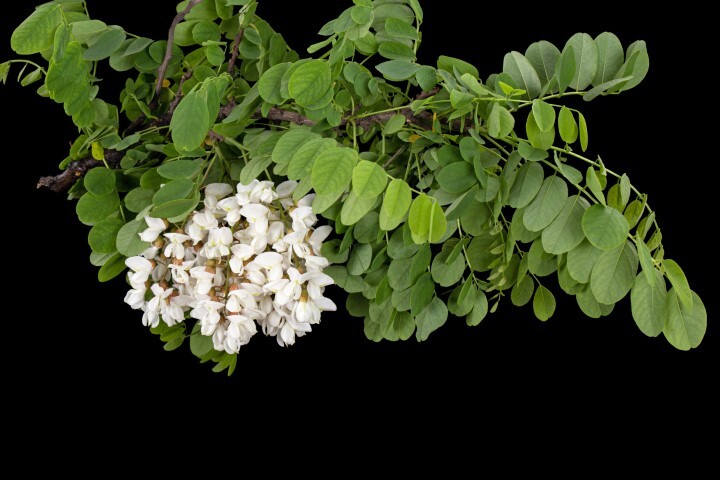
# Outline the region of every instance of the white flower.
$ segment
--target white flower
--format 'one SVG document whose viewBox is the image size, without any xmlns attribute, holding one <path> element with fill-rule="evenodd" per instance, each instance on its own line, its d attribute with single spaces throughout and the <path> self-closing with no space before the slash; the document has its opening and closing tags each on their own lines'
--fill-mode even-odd
<svg viewBox="0 0 720 480">
<path fill-rule="evenodd" d="M 300 300 L 300 301 L 296 303 L 293 313 L 294 318 L 297 322 L 315 324 L 320 322 L 320 310 L 313 302 Z"/>
<path fill-rule="evenodd" d="M 272 182 L 266 181 L 256 183 L 251 191 L 250 196 L 250 200 L 255 203 L 264 203 L 269 204 L 278 198 L 278 194 L 273 190 L 273 186 Z"/>
<path fill-rule="evenodd" d="M 220 228 L 216 228 L 209 231 L 208 240 L 204 247 L 206 258 L 218 258 L 223 256 L 227 256 L 230 252 L 230 246 L 233 240 L 232 231 L 227 227 Z"/>
<path fill-rule="evenodd" d="M 255 253 L 254 249 L 250 246 L 245 244 L 236 244 L 231 247 L 232 254 L 233 254 L 229 262 L 231 269 L 233 273 L 239 274 L 243 273 L 244 267 L 244 263 L 248 260 L 253 257 Z"/>
<path fill-rule="evenodd" d="M 230 226 L 234 225 L 241 219 L 240 208 L 236 197 L 231 197 L 223 200 L 218 203 L 218 209 L 225 213 L 225 219 Z"/>
<path fill-rule="evenodd" d="M 266 206 L 259 204 L 247 204 L 241 208 L 240 212 L 248 221 L 250 223 L 254 225 L 257 233 L 263 234 L 267 233 L 268 225 L 268 216 L 269 210 Z"/>
<path fill-rule="evenodd" d="M 323 241 L 329 236 L 332 231 L 332 227 L 328 226 L 322 226 L 315 229 L 311 235 L 308 241 L 313 250 L 315 255 L 320 255 Z"/>
<path fill-rule="evenodd" d="M 163 235 L 169 240 L 169 242 L 164 249 L 164 255 L 169 258 L 173 257 L 179 259 L 184 259 L 185 253 L 185 248 L 182 244 L 187 241 L 192 239 L 188 235 L 177 233 L 167 233 Z"/>
<path fill-rule="evenodd" d="M 168 266 L 171 272 L 171 277 L 174 283 L 179 284 L 185 284 L 190 281 L 189 270 L 194 264 L 194 261 L 185 261 L 178 265 L 173 263 Z"/>
<path fill-rule="evenodd" d="M 226 353 L 237 353 L 242 345 L 246 345 L 250 340 L 252 336 L 256 334 L 257 330 L 255 322 L 250 318 L 240 315 L 231 315 L 227 317 L 229 324 L 224 341 L 224 345 Z"/>
<path fill-rule="evenodd" d="M 303 323 L 297 322 L 291 318 L 285 318 L 285 324 L 281 327 L 277 337 L 277 341 L 280 346 L 287 346 L 295 344 L 296 337 L 301 337 L 306 333 L 311 331 L 311 325 L 308 323 Z"/>
<path fill-rule="evenodd" d="M 237 201 L 240 206 L 244 206 L 251 203 L 251 193 L 255 187 L 259 182 L 256 178 L 249 185 L 237 184 L 237 193 L 236 195 Z"/>
<path fill-rule="evenodd" d="M 189 301 L 189 297 L 184 295 L 177 295 L 175 296 L 170 296 L 169 301 L 162 315 L 162 319 L 168 326 L 172 326 L 185 320 L 185 311 Z"/>
<path fill-rule="evenodd" d="M 290 215 L 293 221 L 292 226 L 293 230 L 297 232 L 305 232 L 317 222 L 317 216 L 312 212 L 312 208 L 308 206 L 299 206 L 290 213 Z"/>
<path fill-rule="evenodd" d="M 145 289 L 145 284 L 152 273 L 154 266 L 149 260 L 140 256 L 136 256 L 125 259 L 125 264 L 132 272 L 128 272 L 128 281 L 134 289 Z"/>
<path fill-rule="evenodd" d="M 218 227 L 218 220 L 210 211 L 206 210 L 205 211 L 197 212 L 193 217 L 186 227 L 186 232 L 192 239 L 194 244 L 204 240 L 207 233 L 210 230 Z"/>
<path fill-rule="evenodd" d="M 159 325 L 159 314 L 164 312 L 166 305 L 167 305 L 166 300 L 173 292 L 172 288 L 165 289 L 157 283 L 151 286 L 151 291 L 155 296 L 147 303 L 145 313 L 143 317 L 143 325 L 154 328 Z"/>
<path fill-rule="evenodd" d="M 190 276 L 198 281 L 196 282 L 195 288 L 198 294 L 203 295 L 207 295 L 213 286 L 216 273 L 215 269 L 210 268 L 211 271 L 208 271 L 208 267 L 202 266 L 190 268 Z"/>
<path fill-rule="evenodd" d="M 225 307 L 223 303 L 211 300 L 206 300 L 202 302 L 195 308 L 191 310 L 190 315 L 201 322 L 201 333 L 204 335 L 209 336 L 213 334 L 220 321 L 221 317 L 219 310 Z"/>
<path fill-rule="evenodd" d="M 124 301 L 133 309 L 137 310 L 143 308 L 145 305 L 145 295 L 147 290 L 143 287 L 129 290 L 125 296 Z"/>
<path fill-rule="evenodd" d="M 163 219 L 155 218 L 148 216 L 147 215 L 144 219 L 148 227 L 147 229 L 140 233 L 141 240 L 148 242 L 154 242 L 162 232 L 166 230 L 167 226 Z"/>
</svg>

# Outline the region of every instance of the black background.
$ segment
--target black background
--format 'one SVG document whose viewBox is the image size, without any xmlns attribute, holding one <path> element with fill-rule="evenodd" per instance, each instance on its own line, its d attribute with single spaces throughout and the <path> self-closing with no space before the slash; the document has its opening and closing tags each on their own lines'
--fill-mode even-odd
<svg viewBox="0 0 720 480">
<path fill-rule="evenodd" d="M 476 328 L 465 327 L 464 321 L 452 318 L 425 343 L 372 343 L 364 338 L 362 321 L 341 312 L 323 314 L 323 322 L 293 347 L 282 350 L 273 340 L 258 335 L 240 354 L 234 377 L 214 374 L 184 348 L 166 354 L 159 340 L 142 326 L 140 316 L 122 302 L 126 286 L 122 278 L 104 285 L 96 281 L 97 270 L 88 263 L 87 228 L 77 221 L 73 204 L 60 195 L 34 189 L 38 176 L 55 173 L 76 133 L 59 105 L 15 84 L 16 65 L 7 86 L 0 86 L 0 102 L 5 123 L 2 132 L 2 165 L 7 209 L 3 237 L 12 268 L 5 267 L 5 278 L 17 285 L 5 293 L 5 300 L 19 309 L 14 315 L 5 314 L 4 344 L 15 354 L 4 366 L 26 382 L 32 377 L 40 385 L 61 382 L 65 387 L 51 395 L 86 398 L 101 394 L 138 394 L 154 406 L 194 392 L 204 396 L 242 392 L 253 397 L 290 394 L 307 399 L 317 391 L 330 392 L 322 402 L 338 404 L 369 397 L 368 407 L 391 413 L 395 405 L 423 403 L 425 396 L 410 396 L 409 392 L 435 393 L 458 399 L 458 405 L 471 405 L 483 398 L 509 394 L 522 402 L 539 402 L 560 388 L 565 392 L 590 391 L 589 400 L 603 395 L 624 403 L 629 393 L 659 388 L 663 393 L 684 392 L 701 399 L 708 392 L 719 342 L 715 280 L 709 270 L 718 268 L 711 234 L 705 229 L 716 217 L 711 175 L 704 173 L 718 150 L 703 148 L 712 134 L 693 118 L 703 100 L 691 104 L 688 73 L 699 67 L 687 52 L 702 42 L 699 28 L 681 36 L 671 26 L 689 21 L 691 13 L 661 11 L 651 20 L 641 13 L 626 10 L 561 13 L 562 8 L 505 12 L 487 8 L 486 2 L 423 1 L 425 12 L 420 62 L 433 64 L 438 54 L 457 56 L 477 65 L 483 77 L 501 70 L 503 55 L 510 50 L 524 51 L 531 42 L 546 39 L 561 47 L 572 34 L 582 30 L 594 36 L 605 30 L 616 32 L 625 46 L 637 39 L 647 40 L 652 69 L 644 83 L 630 92 L 581 105 L 589 124 L 591 154 L 601 154 L 608 167 L 628 174 L 639 190 L 646 192 L 662 226 L 667 257 L 678 261 L 707 307 L 710 327 L 702 347 L 690 352 L 675 351 L 663 338 L 647 339 L 634 324 L 627 299 L 608 318 L 589 320 L 555 284 L 558 306 L 555 316 L 544 324 L 534 318 L 531 307 L 516 309 L 507 301 Z M 258 12 L 299 52 L 318 40 L 317 31 L 351 2 L 325 0 L 309 2 L 261 2 Z M 125 0 L 121 3 L 89 0 L 91 15 L 141 36 L 162 39 L 173 16 L 174 1 Z M 32 11 L 27 5 L 5 7 L 0 22 L 0 60 L 11 57 L 8 39 L 13 28 Z M 107 88 L 101 86 L 101 97 L 114 103 L 125 75 L 105 70 Z M 700 97 L 708 96 L 701 83 L 694 88 Z M 342 294 L 332 294 L 341 304 Z"/>
</svg>

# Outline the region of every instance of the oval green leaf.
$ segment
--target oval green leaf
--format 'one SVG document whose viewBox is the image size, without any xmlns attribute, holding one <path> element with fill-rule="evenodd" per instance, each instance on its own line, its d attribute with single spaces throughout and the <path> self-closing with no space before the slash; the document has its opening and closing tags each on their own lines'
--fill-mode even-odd
<svg viewBox="0 0 720 480">
<path fill-rule="evenodd" d="M 582 227 L 585 235 L 591 244 L 602 250 L 612 250 L 622 245 L 627 238 L 629 231 L 629 224 L 623 215 L 612 207 L 596 204 L 587 209 L 584 214 L 582 220 Z"/>
</svg>

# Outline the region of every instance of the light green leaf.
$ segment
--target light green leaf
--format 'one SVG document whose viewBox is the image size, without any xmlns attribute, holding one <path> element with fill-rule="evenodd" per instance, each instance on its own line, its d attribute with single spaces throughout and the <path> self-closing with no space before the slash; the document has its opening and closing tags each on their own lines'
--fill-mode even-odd
<svg viewBox="0 0 720 480">
<path fill-rule="evenodd" d="M 294 98 L 299 105 L 306 107 L 314 105 L 325 97 L 327 92 L 331 86 L 331 71 L 329 63 L 323 60 L 312 60 L 298 67 L 294 72 L 290 78 L 288 86 L 290 97 Z"/>
<path fill-rule="evenodd" d="M 386 339 L 393 341 L 398 340 L 404 341 L 409 339 L 412 335 L 415 329 L 415 319 L 407 312 L 395 312 L 395 314 L 391 316 L 384 334 Z"/>
<path fill-rule="evenodd" d="M 272 158 L 268 155 L 261 155 L 254 158 L 243 167 L 240 173 L 239 178 L 240 183 L 247 185 L 253 180 L 259 177 L 265 169 L 269 167 L 272 162 Z"/>
<path fill-rule="evenodd" d="M 439 55 L 437 63 L 438 69 L 444 70 L 450 73 L 454 73 L 455 69 L 461 74 L 469 74 L 476 78 L 479 78 L 479 72 L 472 64 L 456 58 L 443 55 Z"/>
<path fill-rule="evenodd" d="M 430 334 L 442 326 L 447 321 L 448 311 L 446 306 L 443 301 L 436 297 L 432 301 L 416 318 L 417 329 L 416 334 L 416 339 L 419 341 L 423 341 L 427 340 Z"/>
<path fill-rule="evenodd" d="M 269 103 L 276 105 L 283 103 L 284 99 L 281 93 L 281 88 L 280 88 L 283 77 L 290 67 L 291 63 L 280 63 L 270 68 L 263 74 L 258 83 L 258 91 L 263 100 Z"/>
<path fill-rule="evenodd" d="M 467 190 L 477 183 L 477 180 L 474 173 L 473 166 L 468 163 L 464 162 L 455 162 L 445 166 L 440 171 L 436 176 L 436 179 L 441 188 L 448 193 L 461 193 Z"/>
<path fill-rule="evenodd" d="M 152 199 L 155 192 L 149 189 L 139 187 L 129 191 L 124 200 L 125 206 L 130 211 L 136 213 L 140 212 L 152 204 Z"/>
<path fill-rule="evenodd" d="M 348 226 L 353 225 L 361 219 L 372 209 L 376 202 L 377 198 L 375 197 L 359 197 L 353 189 L 345 199 L 342 205 L 340 220 L 343 224 Z"/>
<path fill-rule="evenodd" d="M 537 318 L 542 321 L 546 321 L 553 316 L 556 306 L 556 302 L 553 294 L 545 287 L 539 284 L 535 293 L 533 301 L 533 311 Z"/>
<path fill-rule="evenodd" d="M 410 62 L 414 62 L 416 57 L 414 50 L 405 44 L 399 42 L 387 41 L 389 42 L 384 42 L 379 45 L 378 52 L 381 56 L 391 60 L 402 60 Z"/>
<path fill-rule="evenodd" d="M 466 267 L 465 258 L 458 254 L 452 262 L 446 263 L 452 251 L 450 248 L 445 248 L 433 259 L 431 270 L 433 281 L 443 287 L 448 287 L 453 285 L 461 280 Z"/>
<path fill-rule="evenodd" d="M 534 115 L 528 115 L 526 123 L 526 131 L 528 139 L 533 147 L 540 150 L 549 150 L 553 145 L 555 137 L 555 129 L 552 129 L 545 132 L 541 131 L 536 122 Z"/>
<path fill-rule="evenodd" d="M 578 195 L 573 195 L 567 199 L 565 204 L 562 210 L 549 226 L 542 231 L 542 240 L 543 248 L 549 253 L 559 255 L 568 252 L 576 247 L 583 241 L 585 237 L 582 226 L 583 215 L 589 204 L 586 200 Z"/>
<path fill-rule="evenodd" d="M 561 54 L 558 48 L 551 43 L 543 40 L 530 45 L 525 53 L 525 56 L 534 68 L 537 73 L 541 83 L 543 86 L 552 80 L 555 74 L 555 69 Z"/>
<path fill-rule="evenodd" d="M 200 331 L 200 322 L 197 322 L 194 327 L 190 336 L 190 348 L 192 353 L 197 357 L 202 358 L 213 350 L 213 344 L 212 337 L 202 335 Z"/>
<path fill-rule="evenodd" d="M 121 47 L 126 38 L 125 32 L 121 28 L 111 27 L 89 40 L 89 48 L 83 52 L 83 58 L 88 61 L 98 61 L 108 58 Z"/>
<path fill-rule="evenodd" d="M 195 185 L 193 182 L 187 179 L 181 178 L 182 179 L 173 180 L 165 184 L 153 197 L 153 202 L 156 206 L 160 206 L 164 204 L 175 200 L 186 199 L 194 189 Z"/>
<path fill-rule="evenodd" d="M 336 140 L 325 138 L 318 138 L 305 143 L 299 147 L 292 156 L 288 168 L 287 175 L 289 179 L 296 180 L 300 180 L 310 176 L 315 162 L 318 156 L 325 151 L 338 146 Z"/>
<path fill-rule="evenodd" d="M 129 222 L 120 228 L 117 234 L 116 245 L 118 252 L 127 257 L 130 257 L 138 255 L 151 246 L 150 243 L 140 240 L 140 234 L 148 227 L 143 219 L 137 219 Z"/>
<path fill-rule="evenodd" d="M 409 79 L 417 72 L 420 67 L 418 64 L 403 60 L 389 60 L 391 61 L 384 62 L 377 65 L 376 68 L 385 78 L 391 81 L 401 81 Z"/>
<path fill-rule="evenodd" d="M 528 261 L 528 270 L 533 274 L 539 277 L 547 276 L 557 271 L 558 266 L 557 257 L 554 255 L 549 253 L 544 250 L 541 238 L 537 238 L 533 243 L 527 255 Z"/>
<path fill-rule="evenodd" d="M 206 137 L 210 127 L 209 120 L 209 111 L 207 103 L 207 97 L 199 91 L 194 91 L 185 96 L 178 105 L 171 119 L 170 126 L 173 142 L 176 148 L 181 152 L 188 152 L 194 150 L 202 145 Z"/>
<path fill-rule="evenodd" d="M 632 75 L 611 80 L 596 86 L 590 90 L 583 96 L 583 100 L 587 102 L 591 101 L 603 93 L 609 90 L 613 87 L 617 85 L 628 81 L 632 79 Z"/>
<path fill-rule="evenodd" d="M 579 133 L 582 152 L 586 152 L 588 145 L 588 133 L 587 124 L 584 116 L 582 113 L 578 112 L 579 129 Z"/>
<path fill-rule="evenodd" d="M 101 196 L 96 196 L 88 192 L 81 197 L 76 206 L 76 212 L 80 221 L 87 225 L 93 225 L 116 213 L 120 205 L 120 201 L 117 192 L 113 191 L 111 193 Z"/>
<path fill-rule="evenodd" d="M 594 39 L 598 52 L 598 67 L 594 78 L 592 84 L 596 86 L 613 79 L 622 66 L 624 59 L 624 54 L 621 42 L 615 34 L 608 32 L 603 32 Z"/>
<path fill-rule="evenodd" d="M 510 192 L 507 202 L 510 206 L 517 209 L 526 207 L 537 195 L 543 185 L 544 173 L 542 166 L 535 162 L 528 162 L 520 168 Z"/>
<path fill-rule="evenodd" d="M 352 275 L 361 275 L 369 268 L 372 260 L 372 246 L 368 244 L 356 244 L 350 254 L 347 265 L 348 273 Z"/>
<path fill-rule="evenodd" d="M 45 51 L 52 47 L 56 30 L 62 21 L 62 11 L 60 5 L 54 4 L 42 4 L 13 31 L 11 38 L 11 47 L 17 54 L 24 55 L 29 55 Z"/>
<path fill-rule="evenodd" d="M 645 41 L 636 41 L 628 47 L 625 57 L 626 61 L 616 74 L 616 78 L 632 76 L 632 78 L 625 83 L 621 83 L 613 87 L 610 91 L 626 91 L 640 84 L 647 74 L 649 69 L 649 58 Z"/>
<path fill-rule="evenodd" d="M 517 51 L 513 51 L 505 55 L 503 63 L 503 72 L 509 74 L 516 86 L 526 91 L 530 99 L 536 98 L 542 89 L 542 85 L 538 74 L 526 57 Z"/>
<path fill-rule="evenodd" d="M 638 327 L 644 334 L 650 337 L 657 337 L 664 329 L 667 317 L 667 293 L 665 283 L 661 273 L 657 270 L 653 270 L 652 277 L 644 274 L 639 274 L 635 280 L 631 292 L 631 302 L 632 316 Z M 652 283 L 647 279 L 653 278 Z"/>
<path fill-rule="evenodd" d="M 582 33 L 578 33 L 569 39 L 566 45 L 572 47 L 574 52 L 576 69 L 575 74 L 570 84 L 574 89 L 578 91 L 586 89 L 591 83 L 595 76 L 598 66 L 598 49 L 592 38 L 588 34 Z"/>
<path fill-rule="evenodd" d="M 123 224 L 122 220 L 118 218 L 106 218 L 93 226 L 88 235 L 88 242 L 93 252 L 101 254 L 109 254 L 117 251 L 116 246 L 116 237 Z"/>
<path fill-rule="evenodd" d="M 568 253 L 567 258 L 567 270 L 571 277 L 576 281 L 584 284 L 589 283 L 592 270 L 598 258 L 602 255 L 603 251 L 595 247 L 586 240 Z"/>
<path fill-rule="evenodd" d="M 564 106 L 563 106 L 560 111 L 558 119 L 558 128 L 562 140 L 568 144 L 574 143 L 578 137 L 578 126 L 570 109 Z"/>
<path fill-rule="evenodd" d="M 537 99 L 532 102 L 532 112 L 537 126 L 542 132 L 546 132 L 554 128 L 556 116 L 554 108 L 550 105 L 542 100 Z"/>
<path fill-rule="evenodd" d="M 346 190 L 350 183 L 352 178 L 354 168 L 358 160 L 358 155 L 355 150 L 348 148 L 334 148 L 322 152 L 315 161 L 312 172 L 312 185 L 315 191 L 319 194 L 333 195 L 340 194 Z"/>
<path fill-rule="evenodd" d="M 603 315 L 601 306 L 588 286 L 586 286 L 576 294 L 576 300 L 578 305 L 585 315 L 591 318 L 599 318 Z"/>
<path fill-rule="evenodd" d="M 78 42 L 69 42 L 64 49 L 58 47 L 50 63 L 46 80 L 46 85 L 51 98 L 59 103 L 63 103 L 67 114 L 73 116 L 73 120 L 78 127 L 87 127 L 91 125 L 95 116 L 93 107 L 90 99 L 91 91 L 86 63 L 82 57 L 82 48 Z M 63 28 L 58 28 L 58 36 L 62 36 Z"/>
<path fill-rule="evenodd" d="M 408 224 L 413 235 L 413 239 L 416 243 L 420 244 L 428 242 L 433 243 L 438 243 L 445 233 L 447 226 L 447 222 L 441 207 L 434 199 L 424 194 L 420 194 L 412 203 L 409 211 Z"/>
<path fill-rule="evenodd" d="M 598 258 L 592 271 L 590 283 L 593 294 L 599 303 L 609 305 L 615 304 L 624 298 L 630 290 L 635 280 L 638 267 L 638 258 L 635 249 L 630 242 L 626 242 L 613 250 L 606 251 Z"/>
<path fill-rule="evenodd" d="M 535 282 L 531 276 L 525 276 L 513 286 L 511 293 L 511 300 L 514 305 L 520 307 L 524 306 L 532 299 L 535 288 Z"/>
<path fill-rule="evenodd" d="M 545 179 L 539 192 L 533 201 L 526 207 L 523 217 L 523 225 L 530 231 L 535 232 L 540 231 L 549 226 L 562 210 L 568 197 L 568 192 L 567 183 L 560 177 L 554 175 Z"/>
<path fill-rule="evenodd" d="M 381 166 L 373 162 L 364 160 L 360 160 L 353 170 L 352 177 L 352 185 L 353 191 L 359 198 L 370 198 L 374 200 L 383 193 L 387 184 L 388 176 Z"/>
<path fill-rule="evenodd" d="M 613 250 L 622 245 L 625 241 L 629 233 L 629 224 L 623 215 L 613 208 L 597 204 L 587 209 L 583 215 L 582 224 L 583 231 L 591 244 L 600 249 L 605 250 Z"/>
<path fill-rule="evenodd" d="M 654 267 L 654 264 L 650 250 L 642 239 L 636 235 L 635 239 L 639 258 L 643 271 L 646 276 L 647 283 L 654 287 L 657 271 Z"/>
<path fill-rule="evenodd" d="M 410 311 L 412 315 L 416 316 L 420 314 L 431 302 L 435 293 L 435 284 L 432 279 L 430 273 L 424 272 L 412 287 L 410 295 Z"/>
<path fill-rule="evenodd" d="M 392 17 L 388 17 L 385 22 L 385 30 L 388 35 L 397 38 L 403 38 L 411 40 L 418 40 L 418 31 L 410 24 L 397 18 Z"/>
<path fill-rule="evenodd" d="M 151 211 L 150 216 L 154 218 L 158 218 L 177 219 L 184 220 L 186 216 L 194 210 L 198 204 L 200 198 L 198 194 L 194 198 L 174 200 L 166 203 L 158 207 Z"/>
<path fill-rule="evenodd" d="M 388 120 L 383 128 L 383 132 L 386 136 L 395 134 L 403 128 L 406 122 L 406 116 L 401 114 L 396 114 Z"/>
<path fill-rule="evenodd" d="M 676 294 L 686 309 L 691 309 L 693 306 L 693 296 L 687 279 L 682 269 L 674 260 L 668 259 L 663 259 L 662 264 L 665 270 L 665 275 L 673 286 Z"/>
<path fill-rule="evenodd" d="M 320 135 L 312 132 L 308 128 L 302 127 L 298 127 L 290 130 L 283 134 L 277 142 L 272 152 L 272 159 L 275 163 L 282 164 L 290 162 L 296 153 L 298 153 L 300 148 L 311 141 L 320 139 Z"/>
<path fill-rule="evenodd" d="M 667 312 L 668 310 L 667 322 L 664 328 L 663 332 L 668 342 L 676 348 L 682 350 L 689 350 L 699 346 L 705 334 L 707 327 L 707 313 L 704 305 L 697 293 L 691 292 L 691 307 L 681 300 L 676 288 L 672 288 L 668 293 L 667 298 Z"/>
<path fill-rule="evenodd" d="M 412 202 L 412 196 L 410 188 L 407 183 L 400 179 L 394 179 L 388 185 L 380 212 L 379 224 L 381 229 L 388 231 L 395 229 L 403 220 Z"/>
<path fill-rule="evenodd" d="M 474 307 L 475 301 L 477 294 L 477 290 L 471 277 L 454 289 L 448 301 L 448 310 L 454 315 L 461 317 L 468 315 Z"/>
<path fill-rule="evenodd" d="M 488 134 L 495 138 L 503 138 L 508 136 L 513 130 L 515 123 L 514 117 L 508 110 L 497 103 L 495 103 L 488 119 Z"/>
<path fill-rule="evenodd" d="M 201 164 L 199 161 L 183 160 L 174 160 L 159 166 L 157 172 L 162 176 L 168 179 L 191 179 L 201 170 Z"/>
</svg>

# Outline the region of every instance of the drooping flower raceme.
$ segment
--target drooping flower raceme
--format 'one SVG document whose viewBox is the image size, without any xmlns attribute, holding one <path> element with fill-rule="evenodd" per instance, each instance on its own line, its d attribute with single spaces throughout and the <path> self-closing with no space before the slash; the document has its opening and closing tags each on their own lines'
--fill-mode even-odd
<svg viewBox="0 0 720 480">
<path fill-rule="evenodd" d="M 201 334 L 210 337 L 216 350 L 234 354 L 260 330 L 266 335 L 275 337 L 281 346 L 291 345 L 320 322 L 321 312 L 337 310 L 335 304 L 324 295 L 324 289 L 334 281 L 322 271 L 330 262 L 320 254 L 322 243 L 333 230 L 327 226 L 314 227 L 318 220 L 311 208 L 314 195 L 308 195 L 296 202 L 291 199 L 298 182 L 288 181 L 275 187 L 272 182 L 255 180 L 248 185 L 239 184 L 235 195 L 231 185 L 211 184 L 205 188 L 204 208 L 190 215 L 183 226 L 171 225 L 165 220 L 146 217 L 147 229 L 139 234 L 142 240 L 152 242 L 152 246 L 139 256 L 127 259 L 129 290 L 124 300 L 134 309 L 142 310 L 144 325 L 156 328 L 161 320 L 170 327 L 190 317 L 198 321 Z"/>
</svg>

